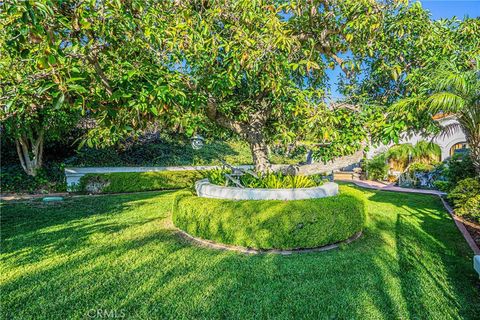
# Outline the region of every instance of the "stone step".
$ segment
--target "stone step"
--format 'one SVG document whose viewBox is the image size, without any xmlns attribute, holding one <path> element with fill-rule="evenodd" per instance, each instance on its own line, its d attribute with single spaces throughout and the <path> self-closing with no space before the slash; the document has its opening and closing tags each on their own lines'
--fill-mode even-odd
<svg viewBox="0 0 480 320">
<path fill-rule="evenodd" d="M 334 173 L 334 180 L 360 180 L 360 176 L 359 174 L 352 171 L 337 171 L 335 172 Z"/>
</svg>

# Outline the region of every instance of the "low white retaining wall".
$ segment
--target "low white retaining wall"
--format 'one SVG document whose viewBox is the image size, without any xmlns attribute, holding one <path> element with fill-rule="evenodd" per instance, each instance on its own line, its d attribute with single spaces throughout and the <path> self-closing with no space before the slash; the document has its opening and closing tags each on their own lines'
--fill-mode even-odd
<svg viewBox="0 0 480 320">
<path fill-rule="evenodd" d="M 70 189 L 79 183 L 81 177 L 87 174 L 100 174 L 105 173 L 128 172 L 144 172 L 167 171 L 193 171 L 208 170 L 217 168 L 221 168 L 223 166 L 170 166 L 166 167 L 73 167 L 65 168 L 65 174 L 66 178 L 67 188 Z M 254 167 L 251 165 L 238 165 L 237 167 L 245 169 L 251 169 Z M 274 169 L 280 168 L 284 165 L 273 165 Z"/>
<path fill-rule="evenodd" d="M 106 173 L 129 172 L 145 172 L 168 171 L 177 171 L 200 170 L 207 170 L 217 168 L 220 166 L 173 166 L 171 167 L 75 167 L 65 168 L 65 174 L 66 178 L 67 188 L 73 187 L 79 183 L 81 178 L 82 177 L 87 174 L 102 174 Z M 242 167 L 246 167 L 251 168 L 251 166 L 239 166 Z"/>
<path fill-rule="evenodd" d="M 306 188 L 284 189 L 272 189 L 250 188 L 246 188 L 226 187 L 213 184 L 208 181 L 208 179 L 204 179 L 196 182 L 195 186 L 197 194 L 200 197 L 239 200 L 297 200 L 327 197 L 337 195 L 338 193 L 338 184 L 332 182 L 328 182 L 318 187 Z"/>
</svg>

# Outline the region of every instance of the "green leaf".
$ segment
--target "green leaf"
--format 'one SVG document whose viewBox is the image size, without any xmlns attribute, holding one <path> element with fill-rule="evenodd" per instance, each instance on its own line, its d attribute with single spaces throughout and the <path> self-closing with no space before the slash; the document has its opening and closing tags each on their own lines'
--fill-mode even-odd
<svg viewBox="0 0 480 320">
<path fill-rule="evenodd" d="M 55 103 L 54 108 L 57 109 L 61 107 L 64 101 L 65 97 L 63 92 L 61 92 L 58 98 Z"/>
<path fill-rule="evenodd" d="M 48 61 L 50 65 L 55 65 L 56 61 L 56 59 L 54 55 L 49 55 L 48 57 Z"/>
</svg>

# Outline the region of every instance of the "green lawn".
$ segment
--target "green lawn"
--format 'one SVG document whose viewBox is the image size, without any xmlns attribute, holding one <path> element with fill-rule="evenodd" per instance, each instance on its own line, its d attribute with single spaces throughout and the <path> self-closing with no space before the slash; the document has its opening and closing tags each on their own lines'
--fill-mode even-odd
<svg viewBox="0 0 480 320">
<path fill-rule="evenodd" d="M 262 318 L 379 319 L 421 319 L 480 318 L 480 296 L 479 283 L 472 267 L 470 250 L 437 198 L 430 196 L 388 193 L 362 190 L 367 202 L 367 227 L 361 239 L 338 250 L 289 256 L 267 255 L 252 256 L 197 247 L 180 238 L 173 229 L 170 214 L 174 192 L 167 192 L 70 198 L 63 203 L 44 204 L 40 202 L 4 203 L 1 209 L 2 242 L 0 279 L 1 295 L 1 319 L 56 319 L 87 318 L 97 310 L 130 318 Z"/>
</svg>

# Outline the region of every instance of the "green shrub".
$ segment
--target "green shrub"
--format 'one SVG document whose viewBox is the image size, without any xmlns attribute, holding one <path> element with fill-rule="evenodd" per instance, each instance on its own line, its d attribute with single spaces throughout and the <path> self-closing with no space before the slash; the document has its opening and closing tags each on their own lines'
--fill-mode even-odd
<svg viewBox="0 0 480 320">
<path fill-rule="evenodd" d="M 456 214 L 460 216 L 464 216 L 473 221 L 477 223 L 480 223 L 480 194 L 478 194 L 468 199 L 460 208 L 455 211 Z"/>
<path fill-rule="evenodd" d="M 131 172 L 119 173 L 97 174 L 88 174 L 82 177 L 80 182 L 79 191 L 94 193 L 111 193 L 134 192 L 159 190 L 191 188 L 195 181 L 200 179 L 205 175 L 202 171 L 169 171 L 147 172 Z"/>
<path fill-rule="evenodd" d="M 389 167 L 386 161 L 387 161 L 386 156 L 385 154 L 381 154 L 376 156 L 371 159 L 365 161 L 363 165 L 364 166 L 363 170 L 366 172 L 368 180 L 384 180 L 387 176 Z"/>
<path fill-rule="evenodd" d="M 440 191 L 447 192 L 450 190 L 450 183 L 447 181 L 438 180 L 433 182 L 434 188 Z"/>
<path fill-rule="evenodd" d="M 200 198 L 188 192 L 179 193 L 174 200 L 173 209 L 173 221 L 175 225 L 193 236 L 221 243 L 261 249 L 284 249 L 317 247 L 341 241 L 350 237 L 363 228 L 365 221 L 365 214 L 364 201 L 361 192 L 351 187 L 341 186 L 341 193 L 337 196 L 315 199 L 289 201 L 271 200 L 240 200 L 240 201 L 221 199 Z"/>
<path fill-rule="evenodd" d="M 411 173 L 426 173 L 431 171 L 435 168 L 434 165 L 420 162 L 415 162 L 409 165 L 408 171 Z"/>
<path fill-rule="evenodd" d="M 12 164 L 4 165 L 2 162 L 2 167 L 0 173 L 0 188 L 2 193 L 37 193 L 60 192 L 66 191 L 66 184 L 63 165 L 61 163 L 47 162 L 37 173 L 35 177 L 27 175 L 23 170 L 19 164 Z"/>
<path fill-rule="evenodd" d="M 464 154 L 457 154 L 452 157 L 447 161 L 443 167 L 443 175 L 451 184 L 452 188 L 456 186 L 458 182 L 467 178 L 473 178 L 476 176 L 474 166 L 471 158 L 468 153 Z"/>
<path fill-rule="evenodd" d="M 234 178 L 238 179 L 241 185 L 247 188 L 265 188 L 272 189 L 295 188 L 308 188 L 322 185 L 326 179 L 325 176 L 320 174 L 307 176 L 297 175 L 296 176 L 284 174 L 280 172 L 272 172 L 256 177 L 247 173 L 247 174 Z M 237 185 L 230 180 L 226 178 L 225 174 L 230 174 L 232 170 L 213 169 L 206 172 L 206 176 L 211 183 L 218 185 L 235 187 Z"/>
<path fill-rule="evenodd" d="M 479 206 L 480 202 L 479 200 L 480 194 L 480 179 L 469 178 L 461 180 L 449 194 L 448 199 L 453 202 L 455 209 L 456 214 L 461 215 L 476 221 L 479 222 L 480 210 Z"/>
</svg>

